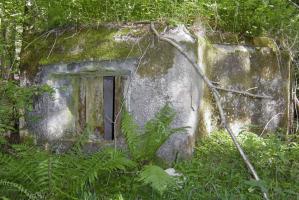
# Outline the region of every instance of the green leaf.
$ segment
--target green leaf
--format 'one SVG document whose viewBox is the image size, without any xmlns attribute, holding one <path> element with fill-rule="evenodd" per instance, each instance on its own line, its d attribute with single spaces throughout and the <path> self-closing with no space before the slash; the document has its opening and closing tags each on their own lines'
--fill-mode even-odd
<svg viewBox="0 0 299 200">
<path fill-rule="evenodd" d="M 146 165 L 143 169 L 139 175 L 139 181 L 140 181 L 144 184 L 149 185 L 149 186 L 160 194 L 162 195 L 169 187 L 171 187 L 175 186 L 175 182 L 174 178 L 168 175 L 161 167 L 154 165 Z"/>
<path fill-rule="evenodd" d="M 130 113 L 125 110 L 123 111 L 121 126 L 123 134 L 125 135 L 126 141 L 128 145 L 129 150 L 133 158 L 133 159 L 137 160 L 139 155 L 139 151 L 138 147 L 140 144 L 140 134 L 138 129 L 139 129 L 138 125 L 135 122 L 132 115 L 130 115 Z"/>
</svg>

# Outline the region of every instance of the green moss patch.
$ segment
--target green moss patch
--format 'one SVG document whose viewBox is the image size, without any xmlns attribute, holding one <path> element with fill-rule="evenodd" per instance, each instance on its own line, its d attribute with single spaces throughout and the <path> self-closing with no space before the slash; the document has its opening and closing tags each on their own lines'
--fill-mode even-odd
<svg viewBox="0 0 299 200">
<path fill-rule="evenodd" d="M 140 53 L 135 41 L 131 40 L 115 40 L 115 36 L 121 36 L 127 34 L 131 36 L 130 30 L 124 29 L 119 29 L 103 27 L 98 28 L 94 28 L 79 30 L 71 29 L 61 30 L 58 32 L 54 32 L 40 36 L 34 35 L 29 35 L 25 36 L 27 43 L 27 46 L 25 42 L 25 47 L 21 56 L 22 64 L 21 63 L 22 69 L 28 73 L 29 77 L 33 77 L 36 73 L 40 65 L 44 65 L 58 63 L 65 63 L 90 60 L 103 60 L 118 59 L 130 57 L 138 57 Z M 137 34 L 136 38 L 141 35 L 140 31 L 135 34 Z"/>
<path fill-rule="evenodd" d="M 165 42 L 159 42 L 158 44 L 151 48 L 149 48 L 141 63 L 138 73 L 140 75 L 143 77 L 154 77 L 158 75 L 167 73 L 168 69 L 172 67 L 173 65 L 174 56 L 173 47 L 169 44 Z"/>
</svg>

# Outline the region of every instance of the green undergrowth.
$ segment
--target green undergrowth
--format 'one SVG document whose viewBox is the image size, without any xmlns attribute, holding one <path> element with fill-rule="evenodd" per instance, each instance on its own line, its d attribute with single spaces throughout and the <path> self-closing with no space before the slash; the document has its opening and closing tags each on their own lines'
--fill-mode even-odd
<svg viewBox="0 0 299 200">
<path fill-rule="evenodd" d="M 110 178 L 109 184 L 118 184 L 118 189 L 112 186 L 115 190 L 115 196 L 110 193 L 115 198 L 120 195 L 124 199 L 168 199 L 178 200 L 218 199 L 228 199 L 232 200 L 237 199 L 248 199 L 252 200 L 263 199 L 260 190 L 261 187 L 269 193 L 270 199 L 282 200 L 287 199 L 293 199 L 295 200 L 299 198 L 299 147 L 298 142 L 289 142 L 283 141 L 276 136 L 272 135 L 265 138 L 259 138 L 256 134 L 247 132 L 242 133 L 238 138 L 256 169 L 262 181 L 258 182 L 252 179 L 245 165 L 227 133 L 225 132 L 217 132 L 208 137 L 204 138 L 198 143 L 194 153 L 193 159 L 178 163 L 174 167 L 182 176 L 176 179 L 176 186 L 171 188 L 161 196 L 146 188 L 138 191 L 134 190 L 134 185 L 130 185 L 133 176 L 127 175 L 118 177 L 115 175 Z"/>
<path fill-rule="evenodd" d="M 223 132 L 217 132 L 208 137 L 204 138 L 198 143 L 192 160 L 176 163 L 174 167 L 182 175 L 176 178 L 166 177 L 160 167 L 148 163 L 142 168 L 142 163 L 137 164 L 135 160 L 123 152 L 108 149 L 91 155 L 85 155 L 78 152 L 79 147 L 73 148 L 69 153 L 58 155 L 42 150 L 27 143 L 20 145 L 7 146 L 2 139 L 0 157 L 0 198 L 5 199 L 135 199 L 226 199 L 262 199 L 260 186 L 269 193 L 270 199 L 299 199 L 299 146 L 297 142 L 283 141 L 273 135 L 266 138 L 261 138 L 252 133 L 244 132 L 238 138 L 256 169 L 262 181 L 256 182 L 251 177 L 227 133 Z M 151 187 L 152 182 L 162 189 L 167 185 L 167 189 L 161 194 Z"/>
<path fill-rule="evenodd" d="M 174 193 L 174 199 L 263 199 L 259 190 L 260 186 L 269 192 L 270 199 L 299 199 L 299 145 L 295 142 L 283 142 L 274 135 L 266 138 L 261 138 L 252 133 L 244 132 L 239 137 L 240 142 L 256 169 L 262 181 L 258 182 L 253 180 L 245 166 L 240 156 L 227 133 L 223 132 L 217 132 L 199 142 L 195 150 L 194 158 L 190 161 L 186 161 L 177 165 L 176 168 L 183 173 L 186 180 L 180 193 Z"/>
<path fill-rule="evenodd" d="M 92 154 L 88 154 L 84 151 L 84 147 L 91 132 L 88 128 L 79 136 L 73 146 L 64 153 L 56 153 L 49 150 L 44 150 L 35 146 L 31 140 L 22 144 L 14 145 L 8 144 L 3 137 L 0 137 L 0 198 L 5 199 L 88 199 L 108 199 L 114 195 L 122 195 L 118 193 L 125 188 L 136 196 L 145 189 L 150 191 L 159 196 L 161 196 L 168 189 L 174 187 L 176 181 L 164 171 L 164 169 L 157 165 L 154 158 L 157 150 L 171 134 L 186 129 L 182 128 L 175 129 L 170 127 L 175 115 L 174 110 L 167 105 L 157 113 L 155 117 L 146 123 L 143 134 L 134 121 L 130 113 L 124 111 L 122 118 L 122 129 L 128 145 L 128 149 L 121 150 L 112 148 L 105 148 Z"/>
<path fill-rule="evenodd" d="M 19 122 L 19 118 L 24 117 L 24 110 L 28 110 L 28 111 L 32 110 L 33 102 L 34 98 L 36 98 L 41 95 L 47 93 L 52 95 L 53 89 L 46 85 L 26 87 L 21 87 L 17 81 L 10 81 L 12 80 L 7 81 L 0 78 L 0 136 L 5 133 L 12 131 L 14 132 L 17 131 L 14 123 Z"/>
</svg>

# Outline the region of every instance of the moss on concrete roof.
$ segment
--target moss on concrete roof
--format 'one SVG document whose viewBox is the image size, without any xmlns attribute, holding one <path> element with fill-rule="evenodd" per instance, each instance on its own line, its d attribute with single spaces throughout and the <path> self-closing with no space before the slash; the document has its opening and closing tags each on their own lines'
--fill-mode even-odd
<svg viewBox="0 0 299 200">
<path fill-rule="evenodd" d="M 138 29 L 118 28 L 102 27 L 97 28 L 86 28 L 79 30 L 73 28 L 56 31 L 54 31 L 40 35 L 25 35 L 25 41 L 24 48 L 21 55 L 21 69 L 26 71 L 30 78 L 34 76 L 38 70 L 38 67 L 43 65 L 59 63 L 67 63 L 81 61 L 102 60 L 118 59 L 132 57 L 137 57 L 141 54 L 138 45 L 136 45 L 136 41 L 140 39 L 142 35 L 147 33 L 142 29 Z"/>
</svg>

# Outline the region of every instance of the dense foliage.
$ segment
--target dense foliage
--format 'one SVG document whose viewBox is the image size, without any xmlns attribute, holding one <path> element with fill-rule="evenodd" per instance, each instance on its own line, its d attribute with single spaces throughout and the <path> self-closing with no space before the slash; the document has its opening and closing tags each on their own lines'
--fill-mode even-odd
<svg viewBox="0 0 299 200">
<path fill-rule="evenodd" d="M 131 182 L 136 190 L 143 187 L 150 186 L 157 195 L 161 195 L 168 188 L 175 185 L 174 179 L 167 174 L 162 168 L 154 164 L 154 160 L 156 152 L 161 145 L 174 131 L 179 130 L 170 128 L 170 125 L 174 118 L 175 112 L 167 105 L 157 113 L 156 117 L 146 123 L 145 134 L 136 134 L 137 128 L 130 113 L 124 112 L 122 125 L 129 145 L 128 152 L 107 148 L 91 155 L 84 154 L 83 147 L 88 137 L 91 132 L 87 128 L 85 132 L 79 136 L 76 143 L 66 153 L 59 155 L 49 151 L 42 150 L 29 143 L 11 146 L 1 137 L 0 145 L 0 194 L 5 196 L 5 198 L 18 199 L 24 198 L 33 199 L 99 199 L 111 194 L 102 193 L 100 189 L 108 189 L 102 186 L 101 180 L 116 174 L 128 173 L 136 176 L 136 179 L 131 178 Z M 137 152 L 136 146 L 139 148 Z"/>
<path fill-rule="evenodd" d="M 46 85 L 42 86 L 22 87 L 15 81 L 8 81 L 0 79 L 0 134 L 5 133 L 9 131 L 17 131 L 14 122 L 15 120 L 19 121 L 19 118 L 23 117 L 25 110 L 31 110 L 33 102 L 33 98 L 38 96 L 46 92 L 50 93 L 51 95 L 52 89 Z"/>
<path fill-rule="evenodd" d="M 159 0 L 155 1 L 149 0 L 72 0 L 54 0 L 50 1 L 44 0 L 5 0 L 0 3 L 0 33 L 0 51 L 2 66 L 9 65 L 15 65 L 14 59 L 18 45 L 17 40 L 21 45 L 23 31 L 42 32 L 62 26 L 75 25 L 94 25 L 106 22 L 166 21 L 171 24 L 176 23 L 184 23 L 189 25 L 199 20 L 211 31 L 218 31 L 233 32 L 243 36 L 255 36 L 268 35 L 280 41 L 282 47 L 296 51 L 298 48 L 297 33 L 299 29 L 299 8 L 295 1 L 285 0 L 209 0 Z"/>
<path fill-rule="evenodd" d="M 130 22 L 148 20 L 154 21 L 159 20 L 172 20 L 187 24 L 191 24 L 198 17 L 210 24 L 212 28 L 232 32 L 243 33 L 250 35 L 259 35 L 267 32 L 277 34 L 278 31 L 284 31 L 298 28 L 298 11 L 290 1 L 284 0 L 249 0 L 245 1 L 235 0 L 191 0 L 187 1 L 181 0 L 160 0 L 156 1 L 144 0 L 88 0 L 76 0 L 72 1 L 58 0 L 48 1 L 44 0 L 26 1 L 8 0 L 1 4 L 2 9 L 6 10 L 4 18 L 19 20 L 19 16 L 26 15 L 25 21 L 28 25 L 43 29 L 43 30 L 69 24 L 92 24 L 106 22 Z M 23 14 L 25 5 L 24 2 L 27 2 L 27 13 Z"/>
<path fill-rule="evenodd" d="M 255 165 L 259 173 L 264 178 L 260 183 L 253 180 L 248 181 L 249 175 L 229 137 L 223 132 L 213 133 L 211 138 L 206 138 L 198 144 L 195 153 L 195 158 L 189 161 L 179 162 L 175 166 L 182 175 L 176 178 L 170 178 L 160 167 L 153 165 L 148 165 L 142 169 L 138 167 L 137 163 L 129 158 L 125 153 L 109 149 L 90 155 L 82 154 L 78 148 L 74 148 L 68 153 L 60 155 L 50 153 L 37 148 L 28 143 L 20 145 L 6 146 L 6 152 L 0 151 L 0 193 L 2 198 L 19 199 L 141 199 L 262 199 L 259 190 L 260 185 L 269 192 L 271 199 L 297 199 L 299 195 L 299 145 L 294 142 L 284 142 L 273 136 L 263 139 L 252 133 L 240 134 L 239 139 Z M 161 194 L 155 188 L 163 188 L 167 186 L 168 190 Z M 2 142 L 2 146 L 6 144 Z"/>
<path fill-rule="evenodd" d="M 299 195 L 299 152 L 298 139 L 291 142 L 285 142 L 273 135 L 266 138 L 260 138 L 255 133 L 244 132 L 237 138 L 240 142 L 249 156 L 263 180 L 261 182 L 257 182 L 251 178 L 246 167 L 242 161 L 230 138 L 226 132 L 215 132 L 210 137 L 206 137 L 198 143 L 194 153 L 194 158 L 191 160 L 177 163 L 175 167 L 182 175 L 176 178 L 176 186 L 171 188 L 161 196 L 144 188 L 137 191 L 125 186 L 130 184 L 134 175 L 121 176 L 113 175 L 110 181 L 110 185 L 118 185 L 117 189 L 110 193 L 111 199 L 117 194 L 121 194 L 124 199 L 134 199 L 138 198 L 147 199 L 160 199 L 175 200 L 186 199 L 190 200 L 205 199 L 248 199 L 253 200 L 262 199 L 260 192 L 261 185 L 269 193 L 270 199 L 298 199 Z"/>
<path fill-rule="evenodd" d="M 246 168 L 242 162 L 240 157 L 228 135 L 224 132 L 219 132 L 214 134 L 209 138 L 200 141 L 196 149 L 195 158 L 190 161 L 181 163 L 177 166 L 187 178 L 184 188 L 184 194 L 178 195 L 177 199 L 184 199 L 188 196 L 192 199 L 260 199 L 262 198 L 259 192 L 260 185 L 269 192 L 270 199 L 298 199 L 299 195 L 299 147 L 297 142 L 284 142 L 273 135 L 266 138 L 261 138 L 253 133 L 245 132 L 241 133 L 238 138 L 254 165 L 259 174 L 264 179 L 260 182 L 257 182 L 251 178 Z"/>
</svg>

